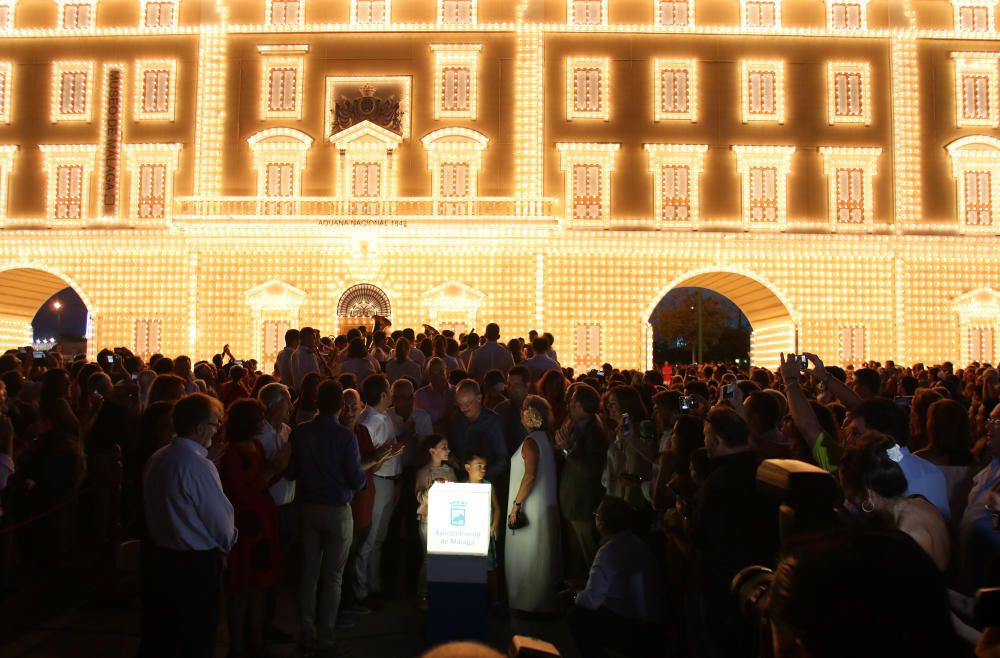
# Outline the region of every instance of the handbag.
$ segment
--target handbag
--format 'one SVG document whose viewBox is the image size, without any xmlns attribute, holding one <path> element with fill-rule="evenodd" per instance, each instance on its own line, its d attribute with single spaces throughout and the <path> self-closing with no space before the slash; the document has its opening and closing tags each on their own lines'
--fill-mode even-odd
<svg viewBox="0 0 1000 658">
<path fill-rule="evenodd" d="M 514 530 L 522 529 L 528 525 L 528 520 L 521 506 L 517 506 L 515 513 L 515 518 L 513 522 L 508 521 L 508 525 L 509 529 Z"/>
</svg>

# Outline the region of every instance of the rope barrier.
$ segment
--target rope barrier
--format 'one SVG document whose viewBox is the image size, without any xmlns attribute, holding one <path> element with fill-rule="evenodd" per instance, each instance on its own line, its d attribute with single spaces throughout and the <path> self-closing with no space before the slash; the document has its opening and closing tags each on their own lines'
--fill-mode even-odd
<svg viewBox="0 0 1000 658">
<path fill-rule="evenodd" d="M 87 486 L 80 489 L 71 497 L 54 507 L 11 525 L 0 529 L 0 536 L 6 535 L 38 522 L 68 507 L 72 504 L 78 501 L 83 494 L 88 493 L 92 490 L 97 488 L 98 483 L 94 482 Z"/>
</svg>

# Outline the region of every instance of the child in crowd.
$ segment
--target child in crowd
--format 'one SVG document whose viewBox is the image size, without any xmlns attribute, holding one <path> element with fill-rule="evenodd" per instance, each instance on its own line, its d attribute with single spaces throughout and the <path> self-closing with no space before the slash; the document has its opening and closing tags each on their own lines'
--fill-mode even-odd
<svg viewBox="0 0 1000 658">
<path fill-rule="evenodd" d="M 447 439 L 439 434 L 432 433 L 425 438 L 421 445 L 421 452 L 429 455 L 429 462 L 417 471 L 415 481 L 415 492 L 418 506 L 417 511 L 421 540 L 421 553 L 426 553 L 428 527 L 427 522 L 429 489 L 436 483 L 453 482 L 458 481 L 453 467 L 446 462 L 451 454 Z M 418 588 L 422 597 L 426 592 L 426 565 L 421 565 Z"/>
<path fill-rule="evenodd" d="M 488 575 L 488 586 L 491 602 L 495 609 L 500 606 L 497 576 L 497 555 L 496 543 L 500 527 L 500 522 L 503 517 L 495 489 L 491 486 L 492 513 L 491 522 L 491 534 L 487 559 Z M 472 452 L 464 465 L 469 483 L 477 483 L 492 484 L 484 478 L 488 464 L 484 456 Z"/>
</svg>

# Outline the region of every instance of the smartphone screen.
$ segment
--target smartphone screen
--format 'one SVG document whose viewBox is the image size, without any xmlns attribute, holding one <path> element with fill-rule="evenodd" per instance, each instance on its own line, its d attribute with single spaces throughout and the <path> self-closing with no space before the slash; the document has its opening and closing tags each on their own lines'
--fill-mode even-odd
<svg viewBox="0 0 1000 658">
<path fill-rule="evenodd" d="M 735 384 L 729 384 L 722 387 L 722 400 L 729 400 L 733 399 Z"/>
<path fill-rule="evenodd" d="M 45 358 L 45 352 L 35 351 L 33 354 L 33 358 L 36 360 L 41 360 Z"/>
<path fill-rule="evenodd" d="M 805 354 L 801 354 L 798 358 L 799 358 L 800 368 L 804 370 L 809 367 L 809 360 Z"/>
<path fill-rule="evenodd" d="M 114 356 L 112 355 L 107 355 L 106 358 L 106 362 L 109 364 L 113 364 L 114 362 Z"/>
<path fill-rule="evenodd" d="M 623 433 L 630 433 L 631 429 L 630 415 L 627 412 L 622 415 L 622 427 Z"/>
</svg>

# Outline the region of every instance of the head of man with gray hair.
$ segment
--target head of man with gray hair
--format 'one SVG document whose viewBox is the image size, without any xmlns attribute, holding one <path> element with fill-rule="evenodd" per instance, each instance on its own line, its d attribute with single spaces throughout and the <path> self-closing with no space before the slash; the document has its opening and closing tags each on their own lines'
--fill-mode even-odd
<svg viewBox="0 0 1000 658">
<path fill-rule="evenodd" d="M 406 378 L 400 378 L 395 381 L 391 387 L 392 407 L 399 416 L 405 419 L 409 417 L 413 410 L 415 397 L 415 389 L 412 381 Z"/>
<path fill-rule="evenodd" d="M 482 397 L 480 385 L 475 379 L 464 379 L 457 385 L 455 394 L 456 404 L 460 412 L 471 422 L 477 421 L 482 409 Z"/>
<path fill-rule="evenodd" d="M 265 415 L 267 422 L 277 427 L 289 420 L 292 404 L 288 387 L 281 383 L 273 382 L 262 387 L 258 393 L 258 399 L 265 407 Z"/>
</svg>

